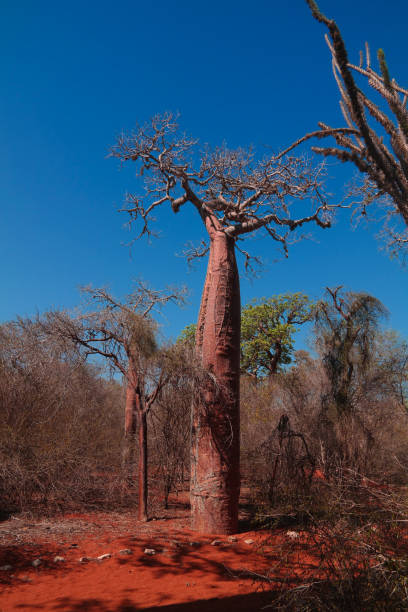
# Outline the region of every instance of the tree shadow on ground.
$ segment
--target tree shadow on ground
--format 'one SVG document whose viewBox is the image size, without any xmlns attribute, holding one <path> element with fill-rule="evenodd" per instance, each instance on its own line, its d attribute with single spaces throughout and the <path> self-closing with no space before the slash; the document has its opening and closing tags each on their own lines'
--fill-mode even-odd
<svg viewBox="0 0 408 612">
<path fill-rule="evenodd" d="M 0 508 L 0 522 L 3 522 L 8 521 L 12 514 L 12 510 L 8 510 Z"/>
<path fill-rule="evenodd" d="M 46 546 L 23 544 L 25 545 L 15 545 L 4 547 L 0 547 L 0 567 L 7 566 L 11 566 L 13 570 L 3 571 L 0 572 L 0 584 L 5 585 L 16 584 L 16 582 L 29 582 L 40 571 L 52 569 L 53 573 L 57 573 L 63 569 L 63 564 L 53 562 L 54 557 L 60 554 L 53 548 Z M 41 559 L 41 563 L 38 569 L 32 566 L 32 562 L 37 559 Z M 23 578 L 19 577 L 23 571 L 29 573 Z M 15 573 L 20 574 L 17 578 Z"/>
<path fill-rule="evenodd" d="M 112 558 L 102 562 L 111 566 L 113 576 L 133 575 L 130 581 L 125 581 L 118 589 L 112 581 L 113 592 L 106 583 L 100 592 L 87 590 L 87 579 L 92 580 L 92 574 L 81 574 L 94 568 L 93 561 L 84 566 L 76 565 L 66 568 L 83 576 L 82 581 L 84 588 L 76 591 L 75 597 L 67 590 L 46 600 L 46 609 L 61 612 L 133 612 L 138 610 L 194 612 L 255 611 L 272 602 L 277 589 L 288 576 L 294 583 L 316 571 L 316 553 L 310 543 L 293 542 L 286 553 L 299 552 L 294 573 L 292 560 L 286 555 L 282 555 L 282 534 L 270 543 L 269 538 L 260 544 L 249 545 L 242 539 L 237 542 L 225 540 L 215 547 L 211 546 L 212 536 L 200 536 L 184 529 L 167 530 L 164 525 L 156 527 L 154 531 L 140 535 L 127 534 L 115 538 L 113 546 L 108 552 L 112 553 Z M 35 553 L 31 546 L 15 547 L 13 558 L 8 555 L 7 560 L 16 567 L 27 568 L 33 558 L 41 556 L 44 561 L 39 571 L 52 569 L 52 574 L 63 568 L 51 562 L 55 551 L 35 547 Z M 44 606 L 20 601 L 15 609 L 26 611 L 42 610 Z M 149 591 L 139 591 L 146 576 L 154 597 L 149 597 Z M 237 594 L 241 590 L 232 585 L 238 581 L 245 584 L 244 590 L 253 592 Z M 155 549 L 156 554 L 149 555 L 144 552 L 146 548 Z M 195 593 L 194 582 L 203 587 Z M 257 574 L 250 572 L 254 567 Z M 179 595 L 182 602 L 176 602 Z"/>
<path fill-rule="evenodd" d="M 151 612 L 225 612 L 230 610 L 236 612 L 257 612 L 272 601 L 272 595 L 268 592 L 259 592 L 250 594 L 233 596 L 229 597 L 204 599 L 185 603 L 178 603 L 169 605 L 148 607 L 133 604 L 130 600 L 124 598 L 118 606 L 111 607 L 105 604 L 103 600 L 99 599 L 95 599 L 73 600 L 69 598 L 62 598 L 54 607 L 54 611 L 75 612 L 138 612 L 142 611 Z M 28 606 L 22 605 L 18 607 L 22 610 L 37 609 L 41 609 L 41 606 Z"/>
</svg>

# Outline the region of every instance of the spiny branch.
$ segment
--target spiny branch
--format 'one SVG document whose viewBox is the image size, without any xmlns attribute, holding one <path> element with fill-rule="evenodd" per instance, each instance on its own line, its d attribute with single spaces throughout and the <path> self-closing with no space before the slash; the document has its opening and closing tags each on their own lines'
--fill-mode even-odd
<svg viewBox="0 0 408 612">
<path fill-rule="evenodd" d="M 327 26 L 330 35 L 326 38 L 332 57 L 333 71 L 341 97 L 341 109 L 348 127 L 333 129 L 321 123 L 319 131 L 309 133 L 288 148 L 285 152 L 312 138 L 334 137 L 337 147 L 312 147 L 312 150 L 325 156 L 333 156 L 342 161 L 352 161 L 358 169 L 368 177 L 370 201 L 378 198 L 371 198 L 372 186 L 376 187 L 379 195 L 388 194 L 391 206 L 400 216 L 408 227 L 408 113 L 406 107 L 408 90 L 398 85 L 391 75 L 382 49 L 378 50 L 379 73 L 372 68 L 369 48 L 366 43 L 364 67 L 364 55 L 360 52 L 360 62 L 358 66 L 349 62 L 344 41 L 337 24 L 322 13 L 314 0 L 306 0 L 315 19 Z M 353 72 L 366 77 L 369 86 L 383 98 L 392 114 L 391 118 L 358 87 L 353 76 Z M 388 138 L 388 144 L 368 122 L 366 110 L 384 132 Z M 395 243 L 405 244 L 405 239 L 399 240 Z"/>
</svg>

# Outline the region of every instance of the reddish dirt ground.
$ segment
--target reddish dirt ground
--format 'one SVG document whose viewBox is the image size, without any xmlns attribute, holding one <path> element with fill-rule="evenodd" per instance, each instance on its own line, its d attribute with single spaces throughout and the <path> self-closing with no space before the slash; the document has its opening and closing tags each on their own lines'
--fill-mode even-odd
<svg viewBox="0 0 408 612">
<path fill-rule="evenodd" d="M 269 533 L 255 532 L 239 533 L 235 542 L 221 536 L 219 545 L 210 545 L 216 536 L 199 536 L 188 529 L 187 518 L 175 518 L 139 523 L 130 515 L 96 513 L 91 515 L 69 515 L 48 520 L 27 522 L 19 519 L 9 519 L 0 525 L 0 566 L 9 565 L 14 569 L 0 571 L 0 612 L 8 612 L 29 610 L 62 611 L 129 612 L 139 610 L 154 610 L 206 611 L 215 612 L 228 610 L 245 611 L 257 610 L 270 601 L 270 582 L 256 580 L 251 572 L 264 575 L 280 563 L 281 545 L 286 536 L 284 532 L 276 533 L 272 541 Z M 304 557 L 302 563 L 296 566 L 299 573 L 314 559 Z M 112 554 L 110 558 L 99 560 L 95 558 L 106 553 Z M 32 567 L 32 561 L 41 558 L 39 568 Z M 144 552 L 146 548 L 154 549 L 157 554 L 149 555 Z M 66 560 L 61 562 L 53 561 L 57 554 Z M 92 558 L 86 562 L 78 561 L 82 557 Z"/>
</svg>

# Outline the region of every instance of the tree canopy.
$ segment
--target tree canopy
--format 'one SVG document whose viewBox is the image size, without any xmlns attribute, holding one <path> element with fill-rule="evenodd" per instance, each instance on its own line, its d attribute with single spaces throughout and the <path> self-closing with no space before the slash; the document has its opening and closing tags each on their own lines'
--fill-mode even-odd
<svg viewBox="0 0 408 612">
<path fill-rule="evenodd" d="M 241 368 L 243 372 L 258 377 L 274 374 L 284 365 L 291 363 L 294 348 L 293 339 L 293 334 L 297 331 L 297 327 L 311 320 L 313 313 L 313 304 L 306 295 L 299 293 L 287 294 L 252 301 L 242 310 L 241 337 Z"/>
</svg>

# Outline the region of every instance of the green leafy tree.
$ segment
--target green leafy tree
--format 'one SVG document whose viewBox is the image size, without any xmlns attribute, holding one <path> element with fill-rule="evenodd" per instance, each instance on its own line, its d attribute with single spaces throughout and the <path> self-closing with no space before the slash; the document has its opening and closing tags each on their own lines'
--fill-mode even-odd
<svg viewBox="0 0 408 612">
<path fill-rule="evenodd" d="M 307 296 L 301 293 L 288 293 L 249 303 L 242 311 L 241 336 L 241 370 L 247 374 L 257 377 L 275 374 L 281 366 L 291 363 L 294 347 L 293 334 L 297 331 L 297 327 L 311 320 L 314 313 L 314 305 Z"/>
<path fill-rule="evenodd" d="M 196 324 L 189 324 L 182 330 L 176 342 L 185 345 L 193 349 L 195 345 L 195 341 L 197 326 Z"/>
</svg>

